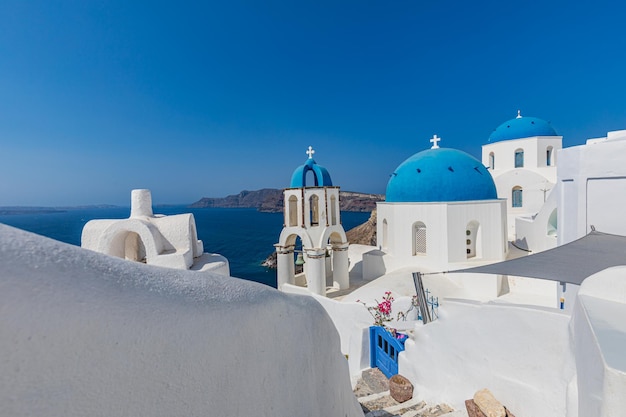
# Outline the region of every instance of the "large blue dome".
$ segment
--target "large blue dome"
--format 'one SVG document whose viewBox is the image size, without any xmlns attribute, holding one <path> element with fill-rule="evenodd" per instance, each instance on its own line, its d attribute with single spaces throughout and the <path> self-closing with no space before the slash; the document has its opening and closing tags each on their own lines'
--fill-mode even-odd
<svg viewBox="0 0 626 417">
<path fill-rule="evenodd" d="M 303 165 L 298 167 L 292 174 L 290 186 L 292 188 L 301 188 L 309 186 L 309 187 L 313 186 L 326 187 L 332 186 L 332 181 L 327 169 L 317 164 L 313 158 L 309 158 Z M 309 171 L 313 172 L 313 184 L 306 184 L 306 178 Z"/>
<path fill-rule="evenodd" d="M 490 136 L 488 142 L 495 142 L 505 140 L 517 139 L 538 136 L 558 136 L 556 132 L 549 122 L 535 117 L 523 117 L 518 114 L 517 117 L 503 123 L 494 130 Z"/>
<path fill-rule="evenodd" d="M 493 180 L 490 174 L 481 162 L 467 153 L 455 149 L 443 148 L 438 148 L 422 151 L 412 156 L 399 165 L 389 180 L 386 191 L 386 202 L 435 202 L 458 201 L 489 200 L 497 198 L 497 191 Z"/>
</svg>

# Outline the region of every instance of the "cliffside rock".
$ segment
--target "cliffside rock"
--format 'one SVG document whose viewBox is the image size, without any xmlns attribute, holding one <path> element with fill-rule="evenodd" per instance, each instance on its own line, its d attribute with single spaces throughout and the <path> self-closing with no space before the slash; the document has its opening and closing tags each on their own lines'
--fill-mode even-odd
<svg viewBox="0 0 626 417">
<path fill-rule="evenodd" d="M 270 269 L 276 269 L 277 267 L 277 252 L 273 251 L 260 265 Z"/>
<path fill-rule="evenodd" d="M 272 189 L 260 189 L 262 190 L 252 191 L 245 190 L 236 195 L 232 195 L 222 198 L 209 198 L 205 197 L 190 205 L 191 208 L 210 208 L 214 207 L 229 208 L 254 208 L 261 209 L 265 205 L 268 211 L 282 211 L 282 190 Z"/>
<path fill-rule="evenodd" d="M 283 190 L 267 188 L 255 191 L 249 191 L 245 190 L 236 195 L 232 195 L 222 198 L 209 198 L 205 197 L 194 203 L 189 206 L 191 208 L 210 208 L 214 207 L 227 208 L 256 208 L 260 211 L 265 212 L 282 212 L 284 204 Z M 384 201 L 384 195 L 351 192 L 347 191 L 340 191 L 340 211 L 365 212 L 375 210 L 377 201 Z"/>
<path fill-rule="evenodd" d="M 376 210 L 373 210 L 371 214 L 369 219 L 364 223 L 346 232 L 346 236 L 350 244 L 359 244 L 375 246 L 377 238 L 376 237 L 376 229 L 377 225 L 376 216 Z"/>
<path fill-rule="evenodd" d="M 369 194 L 346 191 L 340 191 L 340 211 L 364 212 L 373 211 L 376 209 L 376 203 L 384 200 L 386 196 L 378 194 Z"/>
</svg>

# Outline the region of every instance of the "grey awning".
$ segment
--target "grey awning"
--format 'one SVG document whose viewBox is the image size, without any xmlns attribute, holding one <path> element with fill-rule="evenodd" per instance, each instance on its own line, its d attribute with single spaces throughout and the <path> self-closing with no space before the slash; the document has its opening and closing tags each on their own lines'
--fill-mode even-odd
<svg viewBox="0 0 626 417">
<path fill-rule="evenodd" d="M 626 265 L 626 237 L 593 231 L 587 235 L 567 244 L 545 251 L 520 258 L 483 266 L 453 271 L 450 273 L 479 273 L 509 275 L 536 278 L 570 283 L 579 285 L 590 275 L 612 266 Z"/>
</svg>

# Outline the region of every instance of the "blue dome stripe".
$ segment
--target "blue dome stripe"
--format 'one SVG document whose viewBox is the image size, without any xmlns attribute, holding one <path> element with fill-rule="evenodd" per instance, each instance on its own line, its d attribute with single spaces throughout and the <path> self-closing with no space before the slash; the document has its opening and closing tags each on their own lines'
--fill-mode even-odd
<svg viewBox="0 0 626 417">
<path fill-rule="evenodd" d="M 290 186 L 292 188 L 301 188 L 309 186 L 314 186 L 327 187 L 332 186 L 332 181 L 327 169 L 319 165 L 310 157 L 305 164 L 297 168 L 292 174 Z M 314 184 L 306 185 L 306 176 L 309 171 L 312 171 L 314 175 Z"/>
<path fill-rule="evenodd" d="M 466 153 L 455 149 L 440 148 L 426 150 L 418 153 L 409 158 L 401 164 L 392 175 L 387 185 L 386 202 L 434 202 L 457 201 L 488 200 L 497 198 L 497 191 L 493 180 L 489 172 L 477 159 Z"/>
</svg>

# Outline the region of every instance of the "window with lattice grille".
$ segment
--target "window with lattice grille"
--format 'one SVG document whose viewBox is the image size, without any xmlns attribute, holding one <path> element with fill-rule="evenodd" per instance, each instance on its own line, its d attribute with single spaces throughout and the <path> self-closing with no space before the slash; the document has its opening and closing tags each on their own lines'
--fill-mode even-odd
<svg viewBox="0 0 626 417">
<path fill-rule="evenodd" d="M 414 225 L 414 255 L 423 254 L 427 254 L 427 242 L 426 227 L 424 223 L 419 222 Z"/>
</svg>

